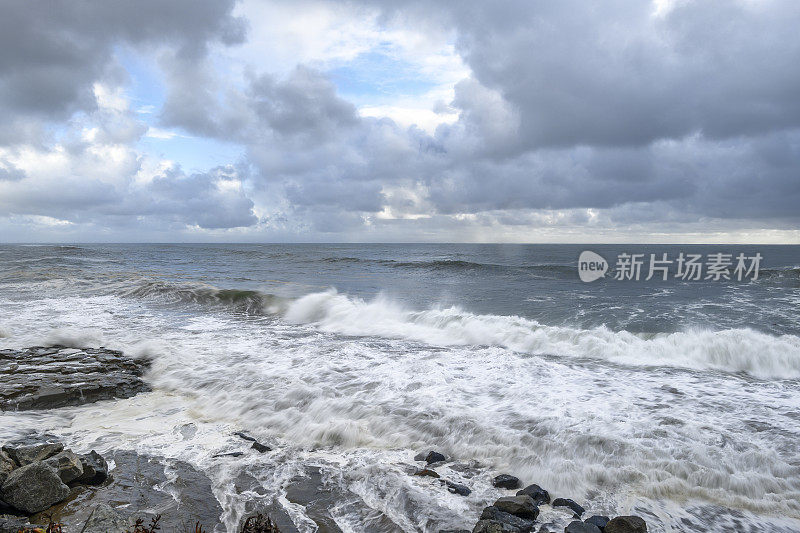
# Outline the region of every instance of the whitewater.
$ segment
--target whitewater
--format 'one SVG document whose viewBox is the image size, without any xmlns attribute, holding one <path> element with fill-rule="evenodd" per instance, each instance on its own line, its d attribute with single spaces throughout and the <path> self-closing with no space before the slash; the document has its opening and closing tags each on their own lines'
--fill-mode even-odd
<svg viewBox="0 0 800 533">
<path fill-rule="evenodd" d="M 52 344 L 82 347 L 109 347 L 152 362 L 146 378 L 153 390 L 130 398 L 55 410 L 0 413 L 0 441 L 34 431 L 50 433 L 77 450 L 126 450 L 161 458 L 168 473 L 171 461 L 186 461 L 208 476 L 223 513 L 215 530 L 232 532 L 256 503 L 283 510 L 299 531 L 316 531 L 314 510 L 292 502 L 289 481 L 314 471 L 328 490 L 324 511 L 341 531 L 428 531 L 471 527 L 483 507 L 500 494 L 489 480 L 506 471 L 603 514 L 640 514 L 652 531 L 799 531 L 800 523 L 800 340 L 796 312 L 799 295 L 796 249 L 780 251 L 787 256 L 755 284 L 717 285 L 583 286 L 571 267 L 578 254 L 568 247 L 522 250 L 442 247 L 431 261 L 431 248 L 411 246 L 221 247 L 81 245 L 78 250 L 58 247 L 2 248 L 6 261 L 0 269 L 0 349 Z M 435 482 L 407 474 L 416 452 L 434 448 L 455 459 L 439 473 L 474 490 L 468 497 L 447 493 Z M 234 431 L 247 431 L 277 450 L 265 456 L 225 457 L 239 446 Z M 543 508 L 543 521 L 558 518 L 558 512 Z M 178 491 L 176 478 L 162 490 Z"/>
</svg>

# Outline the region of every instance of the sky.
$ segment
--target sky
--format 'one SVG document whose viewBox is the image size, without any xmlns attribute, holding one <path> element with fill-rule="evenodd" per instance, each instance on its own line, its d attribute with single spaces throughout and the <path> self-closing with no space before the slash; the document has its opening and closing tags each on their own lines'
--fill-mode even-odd
<svg viewBox="0 0 800 533">
<path fill-rule="evenodd" d="M 521 242 L 800 243 L 800 3 L 795 0 L 485 0 L 395 1 L 119 0 L 57 2 L 0 0 L 0 242 Z"/>
</svg>

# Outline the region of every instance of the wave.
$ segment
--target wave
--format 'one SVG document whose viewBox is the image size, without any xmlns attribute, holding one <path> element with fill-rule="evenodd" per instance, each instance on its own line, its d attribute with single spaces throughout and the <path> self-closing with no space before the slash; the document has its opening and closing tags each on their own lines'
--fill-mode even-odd
<svg viewBox="0 0 800 533">
<path fill-rule="evenodd" d="M 594 358 L 621 364 L 641 366 L 660 366 L 745 373 L 760 378 L 800 378 L 800 337 L 791 335 L 775 336 L 748 329 L 708 330 L 694 330 L 673 333 L 639 334 L 626 331 L 613 331 L 605 327 L 587 329 L 547 326 L 523 317 L 473 314 L 454 307 L 410 311 L 383 296 L 369 302 L 330 290 L 305 296 L 289 303 L 284 314 L 285 320 L 298 324 L 312 324 L 327 332 L 358 336 L 373 336 L 404 339 L 440 346 L 463 345 L 497 346 L 528 354 Z"/>
<path fill-rule="evenodd" d="M 222 289 L 209 285 L 194 283 L 171 283 L 163 281 L 147 281 L 121 291 L 121 295 L 127 297 L 158 299 L 167 303 L 187 303 L 203 305 L 220 306 L 237 311 L 255 314 L 276 314 L 281 312 L 285 307 L 287 300 L 278 296 L 254 290 L 228 289 Z"/>
<path fill-rule="evenodd" d="M 356 263 L 377 265 L 394 268 L 451 271 L 457 272 L 462 271 L 526 272 L 549 277 L 555 276 L 560 277 L 577 277 L 575 265 L 553 264 L 509 265 L 494 263 L 485 263 L 453 259 L 444 259 L 425 261 L 403 261 L 380 259 L 357 258 L 344 256 L 345 257 L 327 257 L 319 260 L 320 262 L 333 264 L 340 263 L 351 264 Z"/>
</svg>

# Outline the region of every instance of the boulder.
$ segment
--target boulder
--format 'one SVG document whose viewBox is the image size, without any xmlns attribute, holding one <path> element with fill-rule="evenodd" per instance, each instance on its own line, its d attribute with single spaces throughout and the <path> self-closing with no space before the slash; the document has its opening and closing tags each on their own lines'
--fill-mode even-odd
<svg viewBox="0 0 800 533">
<path fill-rule="evenodd" d="M 510 524 L 493 520 L 481 520 L 476 523 L 472 533 L 529 533 L 533 529 L 521 529 Z"/>
<path fill-rule="evenodd" d="M 446 456 L 440 453 L 435 451 L 431 451 L 425 458 L 425 463 L 429 464 L 447 461 L 446 460 Z"/>
<path fill-rule="evenodd" d="M 41 444 L 21 446 L 10 446 L 12 445 L 3 446 L 1 449 L 9 455 L 13 459 L 17 466 L 25 466 L 37 461 L 41 461 L 59 453 L 64 449 L 63 444 L 57 443 L 49 443 L 47 444 Z"/>
<path fill-rule="evenodd" d="M 129 520 L 107 504 L 99 504 L 94 509 L 86 521 L 80 533 L 124 533 L 128 530 Z"/>
<path fill-rule="evenodd" d="M 89 454 L 84 454 L 79 456 L 83 472 L 75 481 L 86 484 L 99 484 L 106 480 L 108 476 L 108 465 L 104 458 L 93 449 Z"/>
<path fill-rule="evenodd" d="M 601 533 L 601 531 L 596 525 L 580 521 L 581 520 L 576 520 L 569 523 L 565 528 L 565 533 Z"/>
<path fill-rule="evenodd" d="M 70 489 L 63 482 L 54 468 L 42 462 L 36 462 L 16 469 L 10 474 L 0 490 L 0 497 L 9 504 L 15 508 L 30 514 L 40 512 L 65 499 L 70 495 Z"/>
<path fill-rule="evenodd" d="M 44 462 L 56 469 L 63 483 L 69 483 L 83 475 L 83 468 L 80 458 L 70 450 L 65 450 L 45 460 Z"/>
<path fill-rule="evenodd" d="M 13 459 L 4 451 L 0 451 L 0 487 L 2 485 L 16 465 Z"/>
<path fill-rule="evenodd" d="M 251 447 L 253 449 L 254 449 L 260 453 L 264 453 L 272 450 L 272 448 L 266 445 L 260 443 L 256 441 L 253 441 Z"/>
<path fill-rule="evenodd" d="M 472 492 L 469 488 L 464 485 L 449 481 L 450 480 L 442 480 L 447 487 L 447 490 L 451 493 L 456 494 L 462 496 L 467 496 Z"/>
<path fill-rule="evenodd" d="M 492 484 L 494 487 L 506 489 L 517 489 L 520 485 L 520 481 L 517 477 L 506 474 L 501 474 L 492 479 Z"/>
<path fill-rule="evenodd" d="M 499 510 L 519 517 L 531 520 L 535 520 L 539 514 L 539 510 L 530 496 L 525 495 L 521 496 L 516 496 L 502 497 L 495 501 L 493 506 Z"/>
<path fill-rule="evenodd" d="M 416 471 L 413 475 L 418 476 L 428 477 L 439 478 L 440 476 L 437 472 L 431 469 L 425 468 L 426 469 L 421 469 Z"/>
<path fill-rule="evenodd" d="M 489 506 L 484 509 L 480 517 L 480 520 L 486 520 L 500 523 L 515 527 L 520 531 L 531 531 L 535 523 L 533 519 L 522 518 L 503 511 L 494 506 Z"/>
<path fill-rule="evenodd" d="M 610 518 L 606 516 L 600 515 L 594 515 L 584 520 L 584 522 L 592 524 L 598 527 L 603 532 L 610 519 Z"/>
<path fill-rule="evenodd" d="M 574 512 L 577 517 L 579 517 L 585 512 L 584 508 L 571 499 L 561 498 L 557 498 L 553 500 L 552 505 L 554 507 L 566 507 L 570 509 Z"/>
<path fill-rule="evenodd" d="M 645 521 L 641 518 L 637 516 L 619 516 L 610 520 L 605 527 L 604 533 L 647 533 L 647 527 Z"/>
<path fill-rule="evenodd" d="M 550 496 L 548 491 L 535 484 L 532 484 L 520 490 L 516 494 L 517 496 L 526 495 L 530 496 L 534 501 L 538 505 L 550 503 Z"/>
</svg>

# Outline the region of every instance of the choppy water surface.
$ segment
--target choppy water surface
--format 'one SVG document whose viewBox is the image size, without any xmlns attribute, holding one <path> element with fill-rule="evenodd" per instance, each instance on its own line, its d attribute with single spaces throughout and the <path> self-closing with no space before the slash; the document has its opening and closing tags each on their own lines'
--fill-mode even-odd
<svg viewBox="0 0 800 533">
<path fill-rule="evenodd" d="M 482 508 L 498 495 L 488 480 L 506 470 L 559 496 L 572 497 L 596 514 L 641 513 L 654 531 L 799 531 L 800 521 L 800 247 L 589 247 L 612 259 L 618 252 L 759 252 L 765 257 L 759 280 L 745 282 L 617 281 L 579 282 L 575 267 L 582 246 L 355 245 L 83 245 L 75 246 L 0 246 L 0 348 L 29 346 L 47 342 L 110 347 L 154 359 L 149 379 L 155 391 L 129 399 L 53 411 L 0 414 L 0 440 L 34 429 L 52 431 L 78 449 L 125 449 L 186 461 L 209 474 L 229 532 L 254 501 L 270 500 L 283 507 L 301 531 L 313 531 L 307 510 L 286 498 L 286 481 L 314 469 L 332 491 L 325 504 L 338 527 L 346 531 L 437 531 L 441 528 L 472 527 Z M 407 466 L 418 451 L 436 447 L 459 462 L 442 474 L 475 490 L 467 499 L 447 492 L 430 479 L 408 476 Z M 213 456 L 242 447 L 232 433 L 243 429 L 274 445 L 276 452 L 237 458 Z"/>
</svg>

